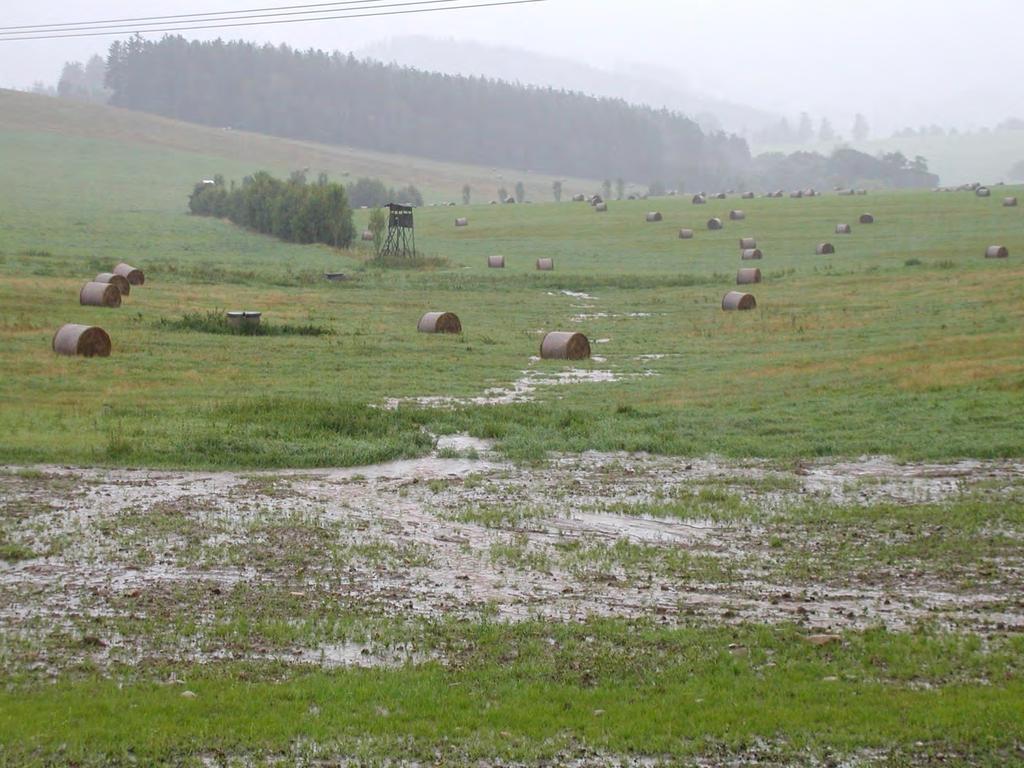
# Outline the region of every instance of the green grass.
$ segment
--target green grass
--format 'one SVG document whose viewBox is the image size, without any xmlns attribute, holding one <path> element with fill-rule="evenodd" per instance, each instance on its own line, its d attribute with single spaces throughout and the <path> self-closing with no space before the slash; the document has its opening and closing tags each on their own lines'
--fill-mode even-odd
<svg viewBox="0 0 1024 768">
<path fill-rule="evenodd" d="M 187 313 L 179 319 L 162 318 L 158 323 L 161 329 L 240 336 L 309 336 L 313 337 L 331 335 L 332 331 L 321 326 L 311 325 L 280 325 L 265 323 L 254 325 L 247 324 L 236 326 L 230 325 L 224 311 L 212 310 L 204 313 L 200 312 Z"/>
</svg>

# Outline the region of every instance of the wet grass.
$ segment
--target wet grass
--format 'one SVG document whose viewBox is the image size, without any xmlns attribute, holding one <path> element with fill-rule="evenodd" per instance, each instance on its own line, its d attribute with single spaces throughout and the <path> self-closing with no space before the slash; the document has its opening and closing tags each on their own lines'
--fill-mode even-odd
<svg viewBox="0 0 1024 768">
<path fill-rule="evenodd" d="M 159 328 L 175 331 L 184 331 L 213 334 L 244 336 L 301 336 L 316 337 L 329 335 L 333 332 L 326 327 L 309 324 L 305 325 L 260 323 L 256 325 L 247 324 L 234 326 L 228 322 L 225 312 L 217 310 L 187 313 L 179 319 L 174 320 L 163 318 L 158 322 Z"/>
</svg>

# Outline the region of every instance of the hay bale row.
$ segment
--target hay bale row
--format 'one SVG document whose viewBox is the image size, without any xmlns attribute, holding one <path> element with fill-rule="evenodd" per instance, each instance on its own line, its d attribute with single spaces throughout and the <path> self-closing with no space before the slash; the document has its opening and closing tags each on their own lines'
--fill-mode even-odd
<svg viewBox="0 0 1024 768">
<path fill-rule="evenodd" d="M 735 291 L 731 291 L 725 295 L 722 301 L 722 309 L 725 311 L 746 311 L 756 309 L 756 302 L 755 298 L 752 294 Z"/>
<path fill-rule="evenodd" d="M 422 316 L 418 323 L 417 329 L 419 333 L 440 334 L 460 334 L 462 331 L 461 321 L 456 314 L 449 312 L 428 312 Z"/>
<path fill-rule="evenodd" d="M 121 293 L 115 284 L 109 283 L 87 282 L 80 291 L 80 304 L 84 306 L 91 306 L 111 308 L 121 307 Z"/>
<path fill-rule="evenodd" d="M 130 284 L 134 286 L 140 286 L 144 284 L 145 280 L 143 271 L 123 262 L 115 266 L 113 273 L 122 276 L 127 279 Z"/>
<path fill-rule="evenodd" d="M 759 284 L 762 282 L 762 274 L 760 269 L 756 268 L 742 268 L 737 271 L 736 285 Z"/>
<path fill-rule="evenodd" d="M 71 356 L 100 357 L 109 357 L 112 347 L 111 340 L 106 331 L 99 327 L 76 324 L 65 324 L 55 334 L 52 340 L 52 349 L 58 354 Z"/>
<path fill-rule="evenodd" d="M 575 360 L 588 359 L 591 355 L 591 349 L 589 341 L 584 334 L 576 332 L 561 332 L 557 331 L 548 333 L 541 342 L 540 355 L 542 359 Z"/>
<path fill-rule="evenodd" d="M 986 258 L 993 259 L 1004 259 L 1009 257 L 1009 251 L 1005 246 L 997 245 L 992 245 L 986 251 Z"/>
</svg>

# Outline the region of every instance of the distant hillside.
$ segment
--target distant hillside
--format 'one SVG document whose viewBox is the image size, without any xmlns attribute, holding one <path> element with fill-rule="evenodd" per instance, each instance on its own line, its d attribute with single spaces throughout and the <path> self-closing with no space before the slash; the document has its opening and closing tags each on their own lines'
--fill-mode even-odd
<svg viewBox="0 0 1024 768">
<path fill-rule="evenodd" d="M 426 70 L 466 76 L 480 76 L 544 87 L 567 89 L 597 96 L 623 99 L 627 102 L 678 111 L 696 120 L 705 131 L 718 130 L 748 135 L 778 122 L 782 116 L 732 103 L 701 92 L 687 85 L 680 73 L 647 65 L 621 65 L 612 69 L 516 48 L 492 46 L 474 42 L 418 36 L 405 36 L 378 43 L 359 50 L 358 55 Z"/>
<path fill-rule="evenodd" d="M 127 153 L 134 147 L 154 147 L 195 154 L 197 172 L 205 176 L 246 174 L 262 168 L 282 175 L 308 167 L 313 175 L 323 171 L 338 180 L 365 176 L 378 177 L 391 185 L 414 184 L 425 192 L 428 202 L 461 200 L 462 185 L 471 185 L 474 201 L 485 202 L 495 196 L 499 186 L 511 187 L 521 178 L 529 199 L 550 200 L 553 177 L 536 174 L 522 174 L 506 169 L 434 162 L 430 160 L 270 137 L 242 131 L 200 126 L 133 111 L 0 89 L 0 133 L 57 134 L 117 144 Z M 564 184 L 566 194 L 594 192 L 600 188 L 600 182 L 566 177 Z"/>
<path fill-rule="evenodd" d="M 107 78 L 115 105 L 208 125 L 229 126 L 268 134 L 408 154 L 445 161 L 506 166 L 530 171 L 695 187 L 736 186 L 750 158 L 745 141 L 722 134 L 705 134 L 695 122 L 677 113 L 629 105 L 623 101 L 483 79 L 443 75 L 360 60 L 350 56 L 236 42 L 190 42 L 180 37 L 167 37 L 157 43 L 136 39 L 112 45 Z"/>
</svg>

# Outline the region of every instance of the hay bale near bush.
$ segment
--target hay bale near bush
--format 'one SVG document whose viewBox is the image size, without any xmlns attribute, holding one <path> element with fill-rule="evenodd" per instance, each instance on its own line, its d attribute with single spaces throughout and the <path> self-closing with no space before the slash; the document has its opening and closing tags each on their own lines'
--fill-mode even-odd
<svg viewBox="0 0 1024 768">
<path fill-rule="evenodd" d="M 1009 257 L 1009 251 L 1005 246 L 993 245 L 986 250 L 986 258 L 993 259 L 1004 259 Z"/>
<path fill-rule="evenodd" d="M 494 255 L 488 257 L 488 267 L 494 269 L 501 269 L 505 268 L 505 257 L 501 255 Z"/>
<path fill-rule="evenodd" d="M 374 242 L 374 233 L 369 230 L 364 230 L 361 236 L 361 240 L 364 242 Z"/>
<path fill-rule="evenodd" d="M 860 216 L 859 221 L 860 224 L 868 225 L 876 223 L 872 214 L 866 213 Z"/>
<path fill-rule="evenodd" d="M 117 287 L 110 283 L 87 282 L 80 291 L 80 304 L 84 306 L 91 306 L 111 308 L 121 307 L 121 294 Z"/>
<path fill-rule="evenodd" d="M 538 258 L 536 262 L 536 269 L 539 271 L 554 271 L 554 263 L 553 258 Z"/>
<path fill-rule="evenodd" d="M 450 312 L 428 312 L 422 316 L 418 323 L 417 329 L 419 333 L 440 334 L 460 334 L 462 331 L 462 325 L 458 316 Z"/>
<path fill-rule="evenodd" d="M 541 359 L 578 360 L 588 359 L 591 355 L 591 349 L 589 341 L 584 334 L 576 332 L 556 332 L 549 332 L 542 341 L 540 351 Z"/>
<path fill-rule="evenodd" d="M 744 249 L 741 253 L 741 260 L 760 260 L 763 258 L 763 254 L 761 250 L 756 248 L 749 249 Z"/>
<path fill-rule="evenodd" d="M 847 235 L 852 234 L 852 227 L 847 224 L 837 224 L 835 230 L 835 234 L 840 234 Z"/>
<path fill-rule="evenodd" d="M 594 210 L 599 213 L 604 213 L 608 211 L 608 207 L 606 203 L 602 202 L 594 206 Z"/>
<path fill-rule="evenodd" d="M 468 227 L 468 219 L 464 217 L 460 217 L 455 220 L 455 227 L 459 228 Z"/>
<path fill-rule="evenodd" d="M 729 214 L 730 220 L 734 221 L 738 221 L 745 220 L 746 216 L 744 211 L 740 210 L 732 210 Z"/>
<path fill-rule="evenodd" d="M 226 316 L 227 322 L 230 327 L 237 329 L 246 329 L 255 328 L 260 325 L 262 313 L 257 311 L 227 311 Z"/>
<path fill-rule="evenodd" d="M 695 235 L 694 230 L 686 228 L 679 229 L 679 239 L 685 239 L 683 240 L 693 239 Z"/>
<path fill-rule="evenodd" d="M 816 248 L 816 255 L 828 255 L 835 254 L 835 247 L 830 243 L 827 242 L 819 244 Z"/>
<path fill-rule="evenodd" d="M 143 271 L 123 262 L 114 267 L 113 272 L 126 278 L 131 285 L 136 286 L 144 285 L 145 279 Z"/>
<path fill-rule="evenodd" d="M 731 291 L 724 296 L 722 303 L 722 309 L 725 311 L 743 311 L 752 310 L 757 307 L 755 298 L 752 294 L 735 291 Z"/>
<path fill-rule="evenodd" d="M 646 222 L 651 223 L 661 222 L 664 218 L 660 212 L 648 212 L 646 215 Z"/>
<path fill-rule="evenodd" d="M 708 220 L 707 225 L 708 230 L 716 231 L 723 229 L 724 225 L 721 219 L 716 217 L 714 217 Z"/>
<path fill-rule="evenodd" d="M 112 347 L 111 340 L 106 331 L 99 327 L 76 324 L 65 324 L 55 334 L 52 340 L 52 349 L 58 354 L 72 356 L 97 357 L 109 357 Z"/>
<path fill-rule="evenodd" d="M 739 240 L 739 246 L 741 250 L 757 248 L 757 243 L 755 238 L 749 237 L 744 237 Z"/>
<path fill-rule="evenodd" d="M 762 282 L 762 274 L 760 269 L 756 268 L 744 268 L 737 271 L 737 285 L 758 284 Z"/>
<path fill-rule="evenodd" d="M 706 197 L 702 194 L 698 194 L 693 196 L 692 200 L 692 204 L 697 205 L 703 205 L 707 203 Z"/>
<path fill-rule="evenodd" d="M 130 294 L 131 284 L 124 276 L 113 273 L 100 273 L 94 278 L 92 282 L 103 283 L 108 283 L 117 287 L 122 296 L 126 296 Z"/>
<path fill-rule="evenodd" d="M 1003 201 L 1003 207 L 1018 207 L 1018 197 L 1006 197 Z"/>
</svg>

